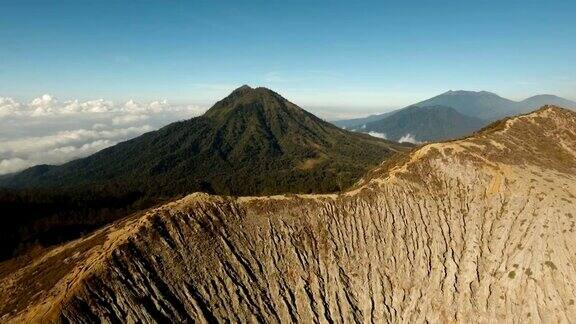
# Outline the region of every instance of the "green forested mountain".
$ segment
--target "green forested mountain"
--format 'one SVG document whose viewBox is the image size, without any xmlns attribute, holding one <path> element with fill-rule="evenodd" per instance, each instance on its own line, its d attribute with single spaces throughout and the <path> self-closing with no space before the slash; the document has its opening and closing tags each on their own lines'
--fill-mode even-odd
<svg viewBox="0 0 576 324">
<path fill-rule="evenodd" d="M 327 192 L 339 190 L 351 184 L 364 172 L 395 152 L 406 147 L 364 135 L 344 131 L 312 115 L 268 89 L 243 86 L 218 102 L 202 116 L 169 125 L 161 129 L 111 147 L 88 157 L 57 166 L 37 166 L 0 181 L 0 185 L 13 188 L 68 187 L 116 183 L 146 191 L 170 195 L 195 191 L 206 191 L 221 194 L 244 195 L 270 194 L 286 192 Z"/>
</svg>

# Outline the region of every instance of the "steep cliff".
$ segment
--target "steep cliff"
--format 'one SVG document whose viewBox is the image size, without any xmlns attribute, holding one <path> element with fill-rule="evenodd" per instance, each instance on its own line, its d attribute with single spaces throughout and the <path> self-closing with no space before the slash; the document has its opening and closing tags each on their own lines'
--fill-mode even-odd
<svg viewBox="0 0 576 324">
<path fill-rule="evenodd" d="M 84 238 L 59 247 L 20 267 L 15 260 L 0 266 L 0 321 L 7 322 L 62 321 L 83 322 L 105 321 L 290 322 L 477 322 L 496 321 L 519 322 L 569 322 L 576 314 L 576 114 L 556 107 L 544 107 L 536 112 L 494 124 L 470 137 L 456 141 L 426 145 L 398 161 L 389 161 L 368 174 L 354 189 L 338 195 L 302 195 L 232 198 L 195 194 L 153 210 L 132 216 Z"/>
</svg>

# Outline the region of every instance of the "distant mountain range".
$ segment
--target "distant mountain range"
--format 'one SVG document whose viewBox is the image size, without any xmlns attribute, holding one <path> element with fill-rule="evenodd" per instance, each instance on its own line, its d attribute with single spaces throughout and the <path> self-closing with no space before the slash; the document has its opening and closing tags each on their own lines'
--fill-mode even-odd
<svg viewBox="0 0 576 324">
<path fill-rule="evenodd" d="M 435 97 L 420 102 L 405 108 L 382 114 L 361 118 L 347 120 L 335 121 L 334 124 L 343 128 L 352 129 L 362 132 L 377 132 L 386 134 L 389 139 L 396 140 L 409 134 L 421 134 L 415 140 L 428 141 L 443 140 L 467 135 L 492 121 L 505 117 L 529 112 L 547 104 L 576 109 L 576 102 L 553 95 L 537 95 L 518 102 L 501 97 L 493 93 L 485 91 L 449 91 Z M 410 108 L 411 120 L 403 118 L 407 115 L 401 115 L 392 120 L 385 121 L 389 118 Z M 419 107 L 422 113 L 429 107 L 436 107 L 425 115 L 414 114 L 413 107 Z M 437 107 L 453 107 L 453 112 L 445 109 L 437 109 Z M 405 135 L 398 135 L 399 130 L 407 131 Z M 460 120 L 461 125 L 454 124 L 455 120 Z M 451 130 L 445 130 L 446 127 L 451 127 Z"/>
</svg>

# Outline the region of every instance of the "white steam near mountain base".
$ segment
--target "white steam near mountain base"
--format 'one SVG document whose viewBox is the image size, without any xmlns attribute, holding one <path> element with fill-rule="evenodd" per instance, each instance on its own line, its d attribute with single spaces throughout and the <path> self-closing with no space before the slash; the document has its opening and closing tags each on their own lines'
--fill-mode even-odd
<svg viewBox="0 0 576 324">
<path fill-rule="evenodd" d="M 370 132 L 366 133 L 374 137 L 385 139 L 387 139 L 387 137 L 385 133 L 381 133 L 372 131 L 368 131 Z"/>
<path fill-rule="evenodd" d="M 400 143 L 405 143 L 420 144 L 421 142 L 416 139 L 412 134 L 409 133 L 401 137 L 398 141 Z"/>
<path fill-rule="evenodd" d="M 26 104 L 13 99 L 0 97 L 0 175 L 19 171 L 38 164 L 61 164 L 77 158 L 88 156 L 102 149 L 158 128 L 174 121 L 186 119 L 200 115 L 205 109 L 192 105 L 172 105 L 164 101 L 156 101 L 142 104 L 131 100 L 120 105 L 103 99 L 81 102 L 74 100 L 61 102 L 51 95 L 44 95 Z"/>
</svg>

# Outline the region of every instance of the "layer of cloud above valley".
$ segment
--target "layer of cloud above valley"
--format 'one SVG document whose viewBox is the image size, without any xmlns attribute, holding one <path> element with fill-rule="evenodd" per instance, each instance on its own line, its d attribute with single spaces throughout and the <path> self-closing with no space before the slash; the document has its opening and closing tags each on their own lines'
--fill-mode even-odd
<svg viewBox="0 0 576 324">
<path fill-rule="evenodd" d="M 117 103 L 102 99 L 86 101 L 73 100 L 61 101 L 53 96 L 46 94 L 25 103 L 6 97 L 0 97 L 0 175 L 19 171 L 38 164 L 61 164 L 74 159 L 87 156 L 107 147 L 161 127 L 171 122 L 190 118 L 200 115 L 205 109 L 195 105 L 174 105 L 164 101 L 141 103 L 131 100 L 121 103 Z"/>
</svg>

